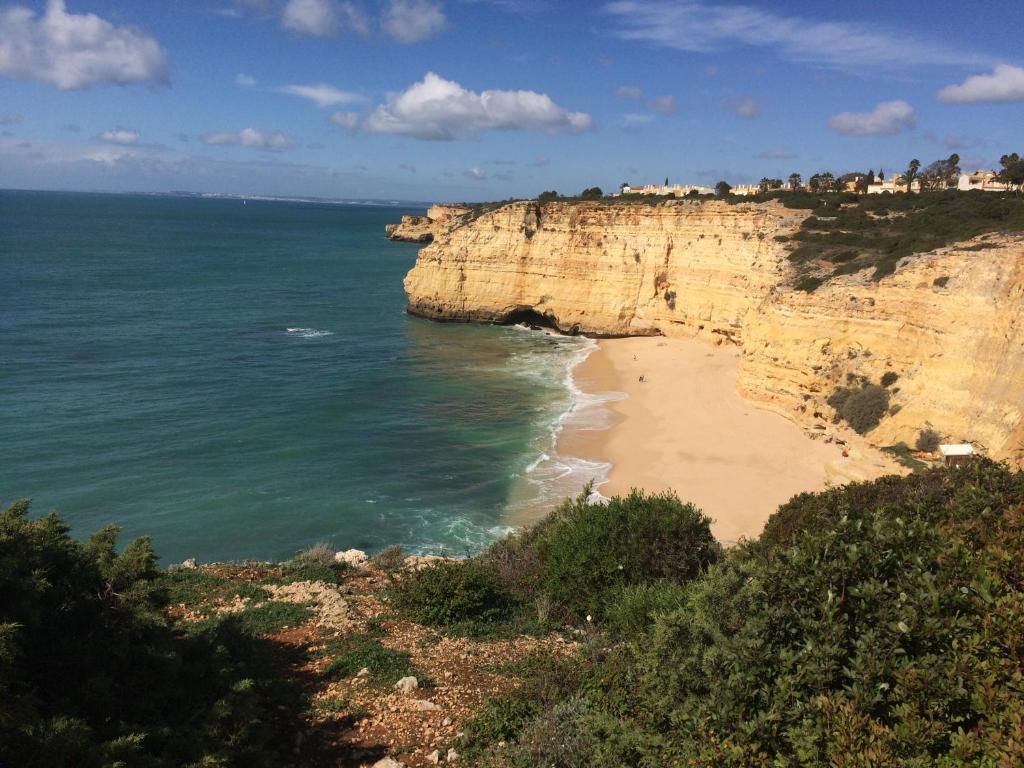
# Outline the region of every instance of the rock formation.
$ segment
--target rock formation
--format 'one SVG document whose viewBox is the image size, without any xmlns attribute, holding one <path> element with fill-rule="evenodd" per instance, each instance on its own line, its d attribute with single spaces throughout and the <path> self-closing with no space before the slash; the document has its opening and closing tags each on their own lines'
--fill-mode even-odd
<svg viewBox="0 0 1024 768">
<path fill-rule="evenodd" d="M 625 203 L 511 203 L 472 219 L 459 218 L 436 230 L 434 243 L 422 249 L 405 282 L 409 312 L 433 319 L 469 322 L 531 322 L 567 332 L 607 337 L 633 335 L 702 336 L 741 345 L 739 388 L 750 399 L 810 427 L 833 415 L 825 401 L 836 387 L 861 376 L 875 382 L 890 370 L 900 377 L 892 387 L 892 411 L 867 438 L 878 446 L 913 441 L 920 429 L 931 425 L 948 439 L 971 441 L 994 457 L 1024 462 L 1024 239 L 987 235 L 985 250 L 967 250 L 967 243 L 904 259 L 895 274 L 873 283 L 869 270 L 835 279 L 809 294 L 788 287 L 792 274 L 784 246 L 774 238 L 792 234 L 809 212 L 786 209 L 777 203 L 755 204 L 678 201 L 660 205 Z"/>
<path fill-rule="evenodd" d="M 389 224 L 385 226 L 386 237 L 391 240 L 421 243 L 431 243 L 438 233 L 457 222 L 461 221 L 463 217 L 471 212 L 470 208 L 462 206 L 444 205 L 435 205 L 429 208 L 425 216 L 404 215 L 399 224 Z"/>
</svg>

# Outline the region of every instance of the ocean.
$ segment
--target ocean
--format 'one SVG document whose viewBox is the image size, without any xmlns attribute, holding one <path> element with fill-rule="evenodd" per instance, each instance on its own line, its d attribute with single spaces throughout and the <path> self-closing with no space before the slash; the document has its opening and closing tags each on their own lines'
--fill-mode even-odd
<svg viewBox="0 0 1024 768">
<path fill-rule="evenodd" d="M 568 423 L 582 426 L 602 419 L 601 401 L 578 392 L 569 374 L 594 342 L 508 327 L 438 324 L 406 315 L 402 282 L 419 246 L 385 241 L 384 225 L 414 211 L 397 207 L 178 197 L 0 191 L 0 504 L 30 496 L 34 515 L 56 510 L 79 537 L 110 523 L 122 527 L 122 541 L 148 534 L 164 564 L 182 560 L 281 559 L 318 542 L 373 551 L 395 543 L 413 552 L 472 553 L 509 530 L 509 521 L 543 513 L 608 467 L 555 454 L 554 437 Z"/>
</svg>

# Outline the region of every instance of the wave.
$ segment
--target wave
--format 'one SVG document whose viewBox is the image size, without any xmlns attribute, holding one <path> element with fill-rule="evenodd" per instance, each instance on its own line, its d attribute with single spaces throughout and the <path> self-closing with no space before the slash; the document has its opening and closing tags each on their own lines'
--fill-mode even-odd
<svg viewBox="0 0 1024 768">
<path fill-rule="evenodd" d="M 556 407 L 546 413 L 540 426 L 542 436 L 535 444 L 536 452 L 516 476 L 516 484 L 507 507 L 507 516 L 513 520 L 521 520 L 552 510 L 567 497 L 575 496 L 589 483 L 593 483 L 590 499 L 596 503 L 605 499 L 597 489 L 608 480 L 611 463 L 558 453 L 558 442 L 563 431 L 597 431 L 607 429 L 611 426 L 609 404 L 625 397 L 623 392 L 586 392 L 579 387 L 574 372 L 597 348 L 597 342 L 586 337 L 562 338 L 572 346 L 566 355 L 519 354 L 514 362 L 517 375 L 561 384 L 563 395 L 556 403 Z"/>
<path fill-rule="evenodd" d="M 284 330 L 289 334 L 298 336 L 302 338 L 316 338 L 334 335 L 331 331 L 300 327 L 288 327 Z"/>
</svg>

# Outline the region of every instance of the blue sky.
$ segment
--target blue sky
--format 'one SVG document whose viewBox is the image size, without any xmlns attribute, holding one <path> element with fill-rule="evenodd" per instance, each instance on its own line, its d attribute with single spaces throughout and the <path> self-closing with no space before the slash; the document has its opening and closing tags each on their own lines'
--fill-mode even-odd
<svg viewBox="0 0 1024 768">
<path fill-rule="evenodd" d="M 916 0 L 845 3 L 618 0 L 611 2 L 558 2 L 554 0 L 25 0 L 12 4 L 0 0 L 0 187 L 121 191 L 188 191 L 418 200 L 475 200 L 534 195 L 547 188 L 570 194 L 595 184 L 610 190 L 623 181 L 744 182 L 796 173 L 903 168 L 912 156 L 927 163 L 956 150 L 965 166 L 993 166 L 1004 152 L 1023 151 L 1024 59 L 1018 51 L 1024 4 L 1019 0 Z"/>
</svg>

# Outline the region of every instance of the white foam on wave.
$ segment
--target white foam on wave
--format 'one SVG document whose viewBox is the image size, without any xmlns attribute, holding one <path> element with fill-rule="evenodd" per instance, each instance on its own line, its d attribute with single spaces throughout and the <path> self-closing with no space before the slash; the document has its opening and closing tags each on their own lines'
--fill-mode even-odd
<svg viewBox="0 0 1024 768">
<path fill-rule="evenodd" d="M 333 335 L 333 332 L 325 330 L 301 327 L 288 327 L 285 329 L 288 334 L 296 335 L 302 338 L 316 338 Z"/>
<path fill-rule="evenodd" d="M 610 427 L 610 412 L 607 404 L 626 397 L 622 392 L 586 392 L 580 388 L 575 376 L 576 369 L 597 347 L 597 342 L 588 338 L 579 338 L 577 347 L 559 361 L 562 367 L 561 382 L 566 393 L 565 406 L 553 418 L 548 417 L 546 434 L 537 456 L 527 464 L 519 481 L 522 485 L 516 490 L 509 506 L 509 514 L 549 511 L 567 497 L 576 495 L 589 483 L 593 483 L 590 499 L 596 502 L 604 499 L 597 489 L 607 481 L 611 467 L 610 463 L 576 456 L 562 456 L 557 449 L 560 434 L 566 429 L 579 431 L 604 430 Z M 531 366 L 533 354 L 528 353 L 515 362 L 518 369 L 526 368 L 528 376 L 544 377 L 549 383 L 553 378 L 550 366 Z M 553 357 L 548 353 L 547 361 Z"/>
</svg>

